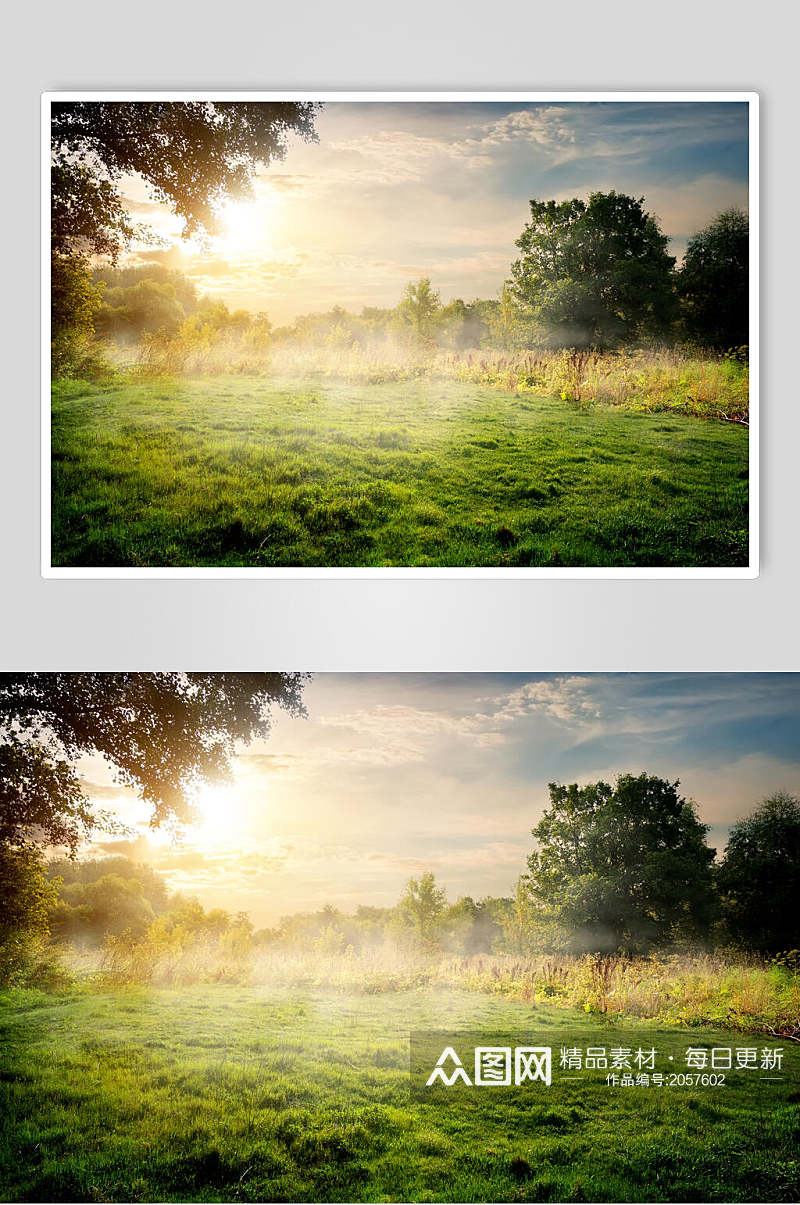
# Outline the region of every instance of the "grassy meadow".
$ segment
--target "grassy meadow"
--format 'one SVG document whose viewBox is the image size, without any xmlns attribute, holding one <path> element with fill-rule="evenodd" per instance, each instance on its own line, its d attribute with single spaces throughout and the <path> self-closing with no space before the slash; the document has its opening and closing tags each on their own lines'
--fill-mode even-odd
<svg viewBox="0 0 800 1205">
<path fill-rule="evenodd" d="M 367 364 L 361 377 L 228 375 L 120 376 L 109 384 L 55 381 L 52 417 L 52 563 L 56 566 L 245 566 L 431 566 L 552 567 L 565 566 L 746 566 L 748 559 L 748 433 L 738 416 L 746 402 L 732 385 L 725 401 L 724 365 L 714 361 L 697 373 L 656 365 L 646 389 L 635 363 L 612 373 L 596 357 L 558 369 L 531 359 L 524 375 L 519 365 L 467 359 L 449 362 L 446 375 L 375 380 Z"/>
<path fill-rule="evenodd" d="M 557 1048 L 562 1044 L 629 1043 L 636 1024 L 627 1023 L 621 1040 L 615 1021 L 569 1013 L 557 1007 L 442 989 L 351 995 L 314 987 L 290 988 L 203 984 L 191 987 L 4 992 L 0 998 L 0 1195 L 11 1201 L 115 1200 L 546 1201 L 796 1201 L 800 1182 L 800 1091 L 795 1060 L 788 1062 L 785 1081 L 769 1083 L 732 1072 L 723 1087 L 610 1088 L 598 1079 L 561 1082 L 518 1089 L 489 1090 L 427 1099 L 410 1089 L 408 1036 L 413 1029 L 523 1035 Z M 729 1031 L 659 1027 L 665 1048 L 737 1044 Z"/>
</svg>

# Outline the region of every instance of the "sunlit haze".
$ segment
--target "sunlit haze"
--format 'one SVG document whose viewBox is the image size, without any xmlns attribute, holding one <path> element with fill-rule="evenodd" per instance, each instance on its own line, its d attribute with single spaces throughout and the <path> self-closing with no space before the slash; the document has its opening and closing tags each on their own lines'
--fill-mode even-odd
<svg viewBox="0 0 800 1205">
<path fill-rule="evenodd" d="M 129 263 L 159 262 L 185 272 L 201 290 L 219 296 L 230 307 L 268 313 L 273 322 L 288 322 L 299 313 L 395 305 L 408 281 L 428 274 L 444 300 L 496 296 L 516 253 L 514 243 L 527 219 L 529 199 L 563 198 L 611 188 L 643 196 L 671 239 L 671 253 L 681 258 L 688 238 L 722 209 L 747 206 L 747 105 L 726 103 L 347 103 L 327 103 L 317 119 L 318 144 L 291 139 L 286 159 L 260 172 L 252 201 L 228 203 L 223 214 L 223 231 L 206 247 L 181 239 L 181 222 L 150 197 L 141 179 L 124 179 L 122 188 L 133 218 L 148 225 L 165 241 L 139 240 L 126 258 Z"/>
<path fill-rule="evenodd" d="M 247 910 L 257 924 L 268 923 L 287 913 L 333 904 L 348 911 L 362 903 L 391 905 L 409 876 L 432 868 L 451 897 L 509 893 L 531 847 L 530 829 L 546 806 L 548 781 L 591 781 L 628 770 L 681 779 L 683 793 L 696 800 L 701 818 L 711 826 L 710 841 L 720 847 L 730 824 L 770 791 L 800 787 L 800 679 L 795 675 L 317 675 L 307 689 L 308 719 L 290 719 L 277 712 L 271 737 L 237 752 L 234 782 L 202 791 L 195 820 L 179 838 L 149 830 L 147 806 L 113 784 L 111 770 L 95 759 L 82 766 L 89 794 L 134 829 L 132 840 L 98 840 L 83 856 L 120 852 L 152 864 L 166 876 L 170 888 L 198 896 L 205 904 Z"/>
</svg>

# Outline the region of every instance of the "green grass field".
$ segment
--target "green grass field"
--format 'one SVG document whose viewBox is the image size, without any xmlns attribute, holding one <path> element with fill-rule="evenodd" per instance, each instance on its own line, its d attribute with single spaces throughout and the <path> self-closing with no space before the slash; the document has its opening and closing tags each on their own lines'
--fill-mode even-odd
<svg viewBox="0 0 800 1205">
<path fill-rule="evenodd" d="M 19 990 L 0 996 L 0 1197 L 28 1201 L 84 1200 L 579 1201 L 796 1201 L 800 1184 L 800 1086 L 796 1058 L 782 1083 L 763 1083 L 754 1072 L 728 1076 L 727 1087 L 612 1088 L 581 1080 L 509 1090 L 489 1089 L 424 1100 L 410 1090 L 408 1034 L 413 1028 L 520 1033 L 537 1044 L 592 1043 L 603 1020 L 562 1010 L 461 992 L 419 992 L 348 996 L 321 991 L 217 986 L 54 994 Z M 695 1045 L 759 1045 L 740 1034 L 662 1028 L 663 1041 Z M 610 1047 L 623 1031 L 608 1022 L 602 1036 Z"/>
<path fill-rule="evenodd" d="M 667 413 L 640 413 L 617 407 L 585 406 L 443 379 L 353 384 L 233 376 L 180 380 L 162 379 L 102 387 L 59 381 L 53 399 L 53 564 L 59 566 L 742 566 L 748 563 L 748 439 L 745 427 Z"/>
</svg>

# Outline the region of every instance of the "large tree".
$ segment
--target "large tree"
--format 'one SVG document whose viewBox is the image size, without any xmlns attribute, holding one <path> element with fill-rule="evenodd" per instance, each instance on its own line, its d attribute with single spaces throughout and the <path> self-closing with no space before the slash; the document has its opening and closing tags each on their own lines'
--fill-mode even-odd
<svg viewBox="0 0 800 1205">
<path fill-rule="evenodd" d="M 733 825 L 718 874 L 724 916 L 731 937 L 746 946 L 767 952 L 786 951 L 800 947 L 800 799 L 780 791 L 764 801 L 752 814 Z"/>
<path fill-rule="evenodd" d="M 532 831 L 538 846 L 528 859 L 528 889 L 538 930 L 556 947 L 579 951 L 636 953 L 703 934 L 713 917 L 713 898 L 711 867 L 715 854 L 706 843 L 707 826 L 699 822 L 693 804 L 678 794 L 679 784 L 643 773 L 621 775 L 614 785 L 601 781 L 584 786 L 550 783 L 550 806 Z"/>
<path fill-rule="evenodd" d="M 64 846 L 73 854 L 82 839 L 104 821 L 87 795 L 79 773 L 78 759 L 87 754 L 101 754 L 115 769 L 119 782 L 136 790 L 152 806 L 152 824 L 191 819 L 194 794 L 201 783 L 228 778 L 234 745 L 269 733 L 271 708 L 276 705 L 294 714 L 302 713 L 303 675 L 288 673 L 162 673 L 33 673 L 0 675 L 0 846 L 19 848 L 29 845 Z"/>
<path fill-rule="evenodd" d="M 512 287 L 519 304 L 530 314 L 542 342 L 563 346 L 612 346 L 660 335 L 667 331 L 674 315 L 673 258 L 667 253 L 668 239 L 661 231 L 656 218 L 644 210 L 644 200 L 613 191 L 592 193 L 587 202 L 577 197 L 563 202 L 531 200 L 530 219 L 516 243 L 522 254 L 511 266 Z"/>
<path fill-rule="evenodd" d="M 701 344 L 723 351 L 741 347 L 749 343 L 749 216 L 741 210 L 731 209 L 720 214 L 706 227 L 690 239 L 678 279 L 683 325 L 686 335 Z"/>
</svg>

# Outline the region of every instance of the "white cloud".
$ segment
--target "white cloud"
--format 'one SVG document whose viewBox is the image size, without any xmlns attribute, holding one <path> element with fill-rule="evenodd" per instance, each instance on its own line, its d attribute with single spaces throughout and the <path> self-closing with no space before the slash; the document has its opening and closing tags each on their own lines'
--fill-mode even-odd
<svg viewBox="0 0 800 1205">
<path fill-rule="evenodd" d="M 532 109 L 520 109 L 484 126 L 480 134 L 457 145 L 461 154 L 474 157 L 476 161 L 486 162 L 495 150 L 512 144 L 516 147 L 528 145 L 537 147 L 549 152 L 571 150 L 576 142 L 576 135 L 569 109 L 565 106 L 549 106 Z"/>
<path fill-rule="evenodd" d="M 505 735 L 496 729 L 492 718 L 485 714 L 458 714 L 446 711 L 425 710 L 402 705 L 382 704 L 372 708 L 341 714 L 325 714 L 319 721 L 323 727 L 345 728 L 368 740 L 368 747 L 360 751 L 363 760 L 368 761 L 373 758 L 392 764 L 405 761 L 424 761 L 429 754 L 431 740 L 442 737 L 470 741 L 475 748 L 487 749 L 505 742 Z"/>
<path fill-rule="evenodd" d="M 532 715 L 539 714 L 566 724 L 583 723 L 601 718 L 601 710 L 596 693 L 596 685 L 590 677 L 570 676 L 529 682 L 507 694 L 494 697 L 491 701 L 497 709 L 494 714 L 495 721 L 505 723 L 521 720 Z"/>
</svg>

